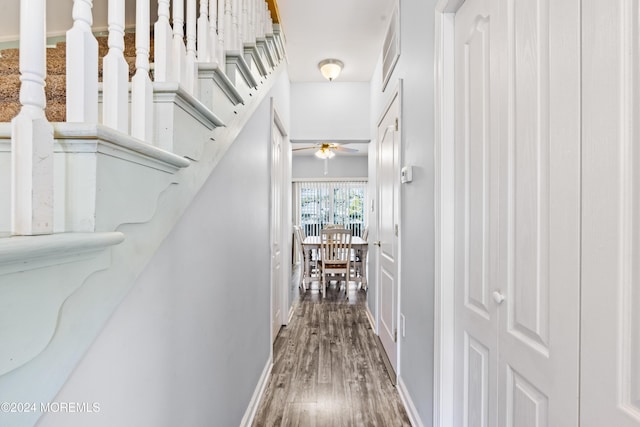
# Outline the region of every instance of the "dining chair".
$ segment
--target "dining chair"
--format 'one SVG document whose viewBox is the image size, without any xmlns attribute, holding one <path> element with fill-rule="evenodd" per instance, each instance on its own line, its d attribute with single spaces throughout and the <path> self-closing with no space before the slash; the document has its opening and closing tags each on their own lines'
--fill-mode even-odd
<svg viewBox="0 0 640 427">
<path fill-rule="evenodd" d="M 364 264 L 365 260 L 361 249 L 356 249 L 358 250 L 354 250 L 353 267 L 354 276 L 363 276 L 363 272 L 366 267 Z M 362 236 L 363 241 L 368 241 L 369 227 L 365 227 Z"/>
<path fill-rule="evenodd" d="M 303 238 L 302 237 L 301 227 L 297 225 L 293 225 L 294 237 L 295 247 L 297 258 L 300 262 L 300 281 L 299 286 L 306 292 L 305 275 L 305 263 L 306 255 L 302 245 Z"/>
<path fill-rule="evenodd" d="M 323 228 L 324 229 L 343 229 L 345 228 L 344 225 L 338 224 L 325 224 Z"/>
<path fill-rule="evenodd" d="M 321 267 L 321 282 L 323 297 L 326 297 L 326 291 L 328 283 L 327 278 L 328 275 L 344 275 L 345 285 L 345 292 L 348 300 L 348 291 L 350 278 L 351 260 L 351 249 L 352 231 L 345 229 L 323 229 L 321 232 L 321 245 L 320 249 Z"/>
</svg>

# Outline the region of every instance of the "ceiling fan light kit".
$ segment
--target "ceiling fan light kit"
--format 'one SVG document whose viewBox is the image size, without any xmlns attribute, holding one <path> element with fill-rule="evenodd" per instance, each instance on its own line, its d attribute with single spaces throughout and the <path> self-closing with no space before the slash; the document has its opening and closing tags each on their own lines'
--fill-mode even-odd
<svg viewBox="0 0 640 427">
<path fill-rule="evenodd" d="M 344 67 L 344 63 L 342 61 L 335 59 L 326 59 L 321 61 L 318 65 L 319 70 L 324 77 L 330 81 L 332 81 L 338 77 Z"/>
<path fill-rule="evenodd" d="M 329 147 L 327 147 L 323 146 L 313 154 L 320 159 L 330 159 L 334 157 L 335 156 L 335 152 Z"/>
</svg>

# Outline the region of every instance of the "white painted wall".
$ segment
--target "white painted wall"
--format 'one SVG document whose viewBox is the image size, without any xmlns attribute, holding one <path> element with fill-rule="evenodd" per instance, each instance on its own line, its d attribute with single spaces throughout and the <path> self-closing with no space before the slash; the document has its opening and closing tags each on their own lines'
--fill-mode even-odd
<svg viewBox="0 0 640 427">
<path fill-rule="evenodd" d="M 137 284 L 116 311 L 56 398 L 57 402 L 95 402 L 100 404 L 100 413 L 50 413 L 41 418 L 39 426 L 154 426 L 239 425 L 270 355 L 269 323 L 270 297 L 269 204 L 270 124 L 270 102 L 266 98 L 139 278 Z M 272 92 L 284 121 L 288 123 L 288 78 L 284 72 Z"/>
<path fill-rule="evenodd" d="M 322 139 L 335 140 L 366 140 L 370 139 L 369 116 L 370 90 L 367 82 L 327 82 L 318 83 L 291 83 L 291 139 L 316 140 Z"/>
<path fill-rule="evenodd" d="M 434 11 L 436 0 L 427 0 L 418 2 L 401 2 L 400 8 L 401 36 L 401 55 L 384 94 L 380 93 L 379 70 L 375 72 L 372 84 L 372 129 L 376 124 L 389 97 L 397 85 L 398 79 L 403 79 L 402 126 L 402 151 L 403 165 L 413 165 L 413 183 L 402 184 L 401 199 L 401 303 L 400 312 L 406 317 L 406 337 L 401 337 L 400 378 L 424 425 L 430 425 L 432 417 L 433 381 L 433 333 L 434 253 L 434 148 L 433 140 L 434 130 L 433 112 L 434 98 L 433 89 Z"/>
<path fill-rule="evenodd" d="M 47 0 L 47 34 L 50 36 L 63 36 L 71 27 L 73 22 L 71 13 L 73 4 L 73 0 Z M 0 3 L 0 42 L 17 40 L 19 33 L 19 20 L 20 0 L 2 0 Z M 103 31 L 107 30 L 107 0 L 94 0 L 92 9 L 94 22 L 93 27 L 94 31 Z M 135 25 L 135 1 L 125 1 L 125 20 L 127 28 Z M 157 18 L 157 1 L 150 1 L 151 13 L 151 22 L 155 22 Z"/>
<path fill-rule="evenodd" d="M 294 179 L 319 178 L 368 177 L 368 161 L 367 156 L 338 156 L 328 160 L 328 174 L 324 175 L 324 160 L 319 159 L 314 156 L 299 156 L 293 157 L 293 163 L 292 176 Z"/>
</svg>

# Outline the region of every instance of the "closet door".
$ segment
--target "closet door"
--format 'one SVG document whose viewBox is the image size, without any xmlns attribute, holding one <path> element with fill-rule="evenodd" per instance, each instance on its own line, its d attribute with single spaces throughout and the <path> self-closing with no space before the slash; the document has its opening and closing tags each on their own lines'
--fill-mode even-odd
<svg viewBox="0 0 640 427">
<path fill-rule="evenodd" d="M 492 8 L 498 2 L 494 0 L 466 0 L 456 14 L 455 23 L 455 184 L 455 337 L 454 426 L 492 427 L 497 425 L 497 373 L 496 366 L 498 354 L 498 305 L 491 296 L 497 290 L 498 240 L 497 220 L 499 216 L 498 193 L 499 138 L 497 125 L 498 111 L 498 61 L 494 28 L 496 21 Z"/>
<path fill-rule="evenodd" d="M 581 390 L 581 427 L 640 427 L 640 46 L 640 10 L 637 0 L 615 0 L 604 2 L 583 2 L 583 183 L 583 222 Z"/>
<path fill-rule="evenodd" d="M 503 50 L 505 72 L 502 123 L 503 134 L 500 173 L 500 291 L 504 300 L 500 307 L 499 327 L 498 380 L 499 426 L 556 426 L 569 427 L 578 425 L 580 262 L 580 149 L 580 0 L 504 0 L 506 29 Z"/>
<path fill-rule="evenodd" d="M 466 0 L 455 15 L 456 106 L 455 171 L 455 358 L 457 376 L 454 381 L 456 426 L 570 427 L 578 425 L 580 253 L 580 0 Z"/>
</svg>

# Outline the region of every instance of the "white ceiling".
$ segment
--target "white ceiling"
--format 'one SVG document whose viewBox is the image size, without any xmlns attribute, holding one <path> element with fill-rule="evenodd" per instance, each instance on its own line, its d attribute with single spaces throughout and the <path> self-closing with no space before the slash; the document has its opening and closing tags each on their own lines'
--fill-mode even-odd
<svg viewBox="0 0 640 427">
<path fill-rule="evenodd" d="M 282 30 L 285 34 L 289 77 L 292 82 L 303 82 L 324 81 L 316 65 L 323 59 L 332 58 L 341 60 L 346 65 L 337 80 L 356 82 L 370 81 L 375 66 L 381 52 L 384 36 L 395 0 L 277 0 Z"/>
</svg>

